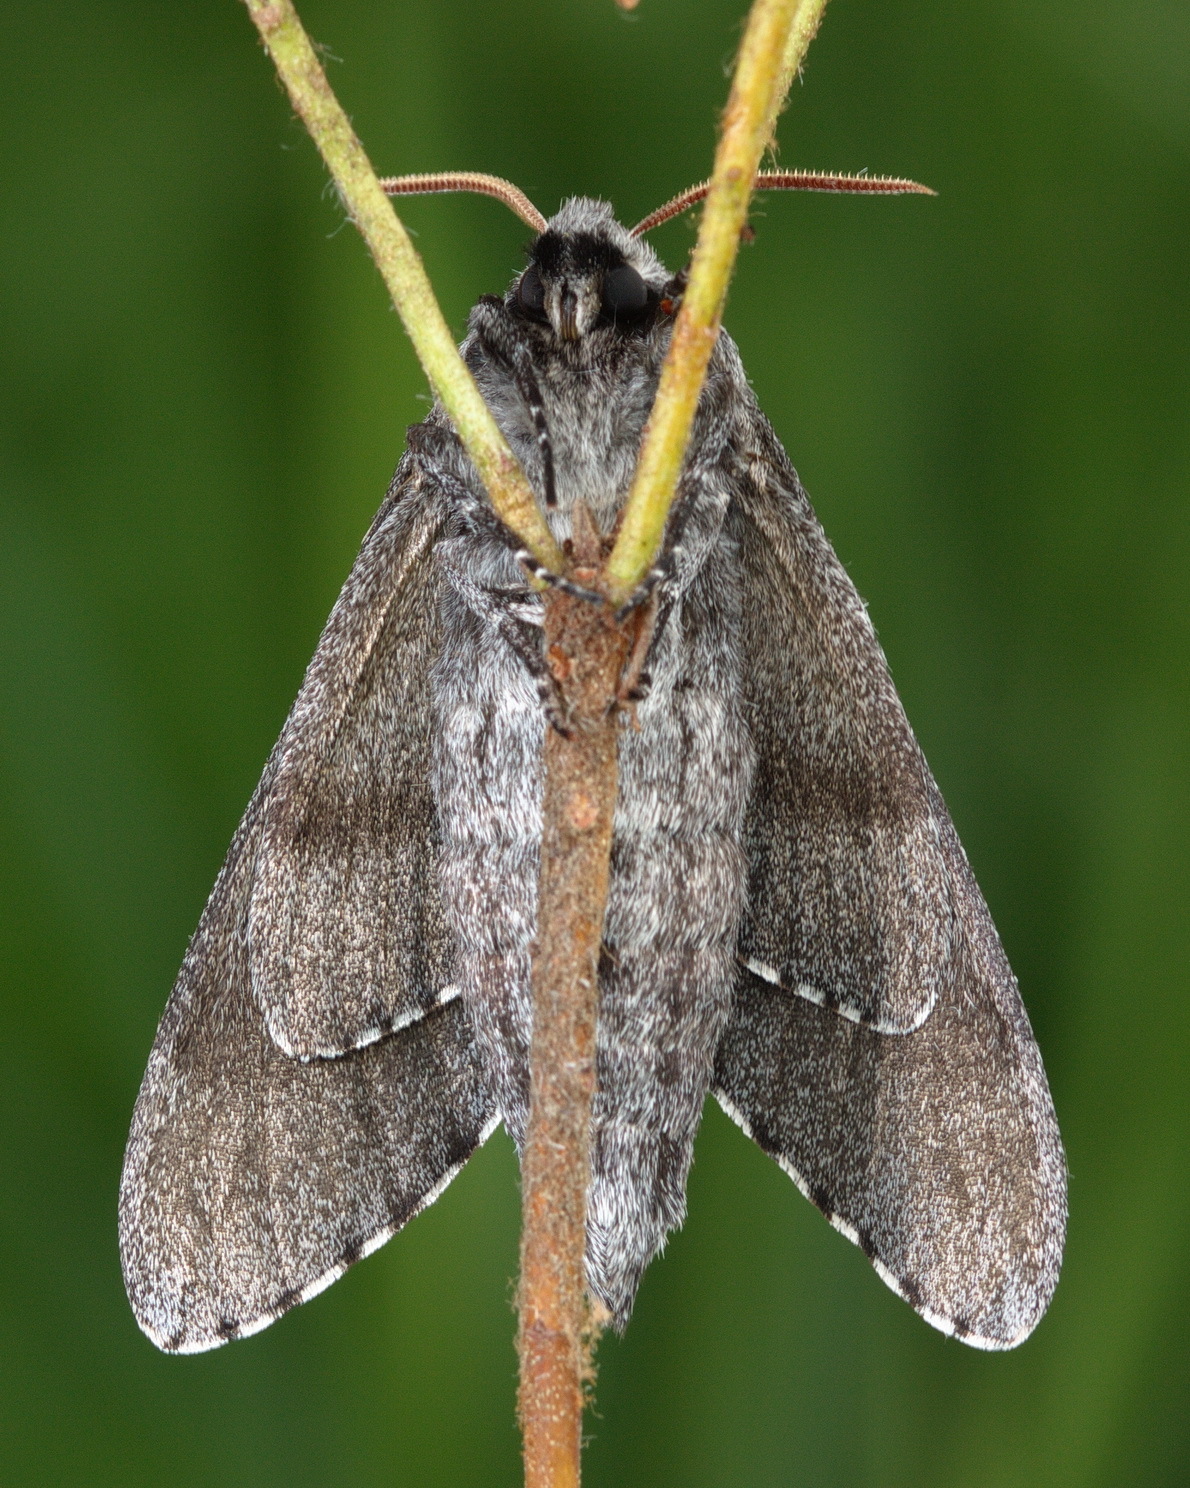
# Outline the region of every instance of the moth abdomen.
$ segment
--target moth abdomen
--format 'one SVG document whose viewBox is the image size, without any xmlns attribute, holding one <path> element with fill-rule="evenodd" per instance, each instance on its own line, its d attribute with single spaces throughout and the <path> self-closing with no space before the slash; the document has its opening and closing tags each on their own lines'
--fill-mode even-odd
<svg viewBox="0 0 1190 1488">
<path fill-rule="evenodd" d="M 644 1268 L 684 1213 L 685 1180 L 718 1044 L 731 1012 L 737 934 L 748 872 L 742 841 L 753 754 L 741 711 L 740 624 L 741 584 L 733 544 L 721 531 L 728 496 L 716 461 L 705 461 L 683 492 L 682 542 L 667 550 L 667 613 L 647 656 L 652 688 L 621 735 L 619 784 L 601 972 L 588 1237 L 588 1282 L 622 1327 Z M 462 950 L 461 975 L 495 1093 L 510 1132 L 520 1142 L 527 1118 L 531 948 L 535 932 L 543 710 L 529 692 L 525 662 L 495 640 L 498 624 L 475 585 L 501 583 L 499 565 L 511 559 L 493 538 L 478 532 L 451 545 L 449 564 L 464 566 L 471 577 L 443 588 L 443 648 L 435 667 L 435 791 L 443 832 L 445 897 Z M 625 494 L 635 436 L 591 413 L 591 382 L 550 364 L 540 374 L 551 429 L 569 427 L 568 463 L 559 462 L 559 536 L 577 491 L 592 496 L 596 511 L 612 512 Z M 481 370 L 481 384 L 513 378 L 506 358 Z M 515 424 L 519 394 L 491 400 Z M 640 369 L 627 358 L 620 363 L 630 381 Z"/>
</svg>

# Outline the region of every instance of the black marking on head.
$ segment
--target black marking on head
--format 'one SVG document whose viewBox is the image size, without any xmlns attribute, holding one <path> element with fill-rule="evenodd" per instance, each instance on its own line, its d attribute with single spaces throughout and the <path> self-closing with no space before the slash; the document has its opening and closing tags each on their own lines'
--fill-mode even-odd
<svg viewBox="0 0 1190 1488">
<path fill-rule="evenodd" d="M 538 323 L 546 322 L 544 281 L 600 279 L 599 326 L 636 334 L 648 329 L 658 313 L 661 297 L 609 238 L 596 232 L 568 233 L 551 229 L 541 235 L 530 248 L 530 263 L 510 296 L 510 307 L 525 318 Z"/>
<path fill-rule="evenodd" d="M 557 277 L 567 272 L 584 275 L 616 268 L 624 264 L 623 254 L 606 238 L 597 234 L 585 233 L 566 234 L 550 230 L 542 234 L 531 247 L 531 259 L 546 276 Z"/>
</svg>

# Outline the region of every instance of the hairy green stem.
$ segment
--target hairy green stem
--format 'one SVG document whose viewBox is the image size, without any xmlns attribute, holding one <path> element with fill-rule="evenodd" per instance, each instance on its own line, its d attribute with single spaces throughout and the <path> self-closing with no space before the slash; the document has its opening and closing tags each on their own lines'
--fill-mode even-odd
<svg viewBox="0 0 1190 1488">
<path fill-rule="evenodd" d="M 794 80 L 798 75 L 808 49 L 817 34 L 828 0 L 800 0 L 790 31 L 780 74 L 778 78 L 773 118 L 774 129 L 777 118 L 784 107 Z"/>
<path fill-rule="evenodd" d="M 296 109 L 328 167 L 345 208 L 363 236 L 428 378 L 477 468 L 498 514 L 541 563 L 558 572 L 564 561 L 525 476 L 461 358 L 420 259 L 381 186 L 363 148 L 330 85 L 291 0 L 246 0 L 246 5 Z"/>
<path fill-rule="evenodd" d="M 648 423 L 619 534 L 605 571 L 605 588 L 613 603 L 622 603 L 638 588 L 656 555 L 676 491 L 697 405 L 715 342 L 757 170 L 788 88 L 817 29 L 827 0 L 754 0 L 742 42 L 686 289 Z"/>
</svg>

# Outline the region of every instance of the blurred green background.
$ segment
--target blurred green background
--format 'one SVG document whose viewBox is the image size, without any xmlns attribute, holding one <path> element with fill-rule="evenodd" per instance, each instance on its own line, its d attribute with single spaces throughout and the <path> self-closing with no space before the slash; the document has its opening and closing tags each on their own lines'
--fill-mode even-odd
<svg viewBox="0 0 1190 1488">
<path fill-rule="evenodd" d="M 590 1486 L 1176 1485 L 1190 1481 L 1190 1165 L 1188 829 L 1190 825 L 1190 12 L 1182 0 L 835 1 L 781 129 L 786 164 L 910 173 L 939 189 L 937 201 L 771 197 L 757 207 L 727 316 L 757 389 L 863 594 L 1015 964 L 1048 1066 L 1072 1168 L 1067 1267 L 1049 1317 L 1016 1354 L 980 1355 L 929 1330 L 716 1109 L 708 1111 L 690 1184 L 690 1220 L 647 1276 L 627 1338 L 605 1341 L 586 1472 Z M 4 1031 L 0 1041 L 0 1482 L 75 1485 L 516 1485 L 511 1294 L 518 1218 L 515 1166 L 507 1139 L 496 1137 L 433 1209 L 328 1293 L 260 1337 L 196 1359 L 163 1358 L 134 1328 L 118 1275 L 114 1199 L 126 1127 L 157 1017 L 220 860 L 425 389 L 379 283 L 235 0 L 3 3 L 0 277 L 0 900 Z M 606 0 L 304 0 L 303 15 L 379 169 L 466 167 L 510 175 L 548 212 L 573 191 L 607 195 L 629 222 L 706 172 L 744 0 L 645 0 L 630 18 Z M 519 266 L 526 229 L 490 200 L 440 198 L 403 205 L 453 326 Z M 685 220 L 654 237 L 675 268 L 693 241 Z"/>
</svg>

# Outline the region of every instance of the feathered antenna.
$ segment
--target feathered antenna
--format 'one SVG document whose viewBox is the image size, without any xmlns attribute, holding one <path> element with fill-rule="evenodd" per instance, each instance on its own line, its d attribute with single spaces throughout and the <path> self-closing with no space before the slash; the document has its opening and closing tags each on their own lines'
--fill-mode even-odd
<svg viewBox="0 0 1190 1488">
<path fill-rule="evenodd" d="M 910 180 L 899 178 L 802 171 L 791 172 L 761 171 L 755 177 L 755 190 L 799 190 L 867 194 L 936 194 L 932 189 Z M 632 236 L 641 236 L 704 199 L 710 188 L 710 181 L 705 181 L 679 194 L 649 215 L 631 229 Z"/>
<path fill-rule="evenodd" d="M 545 229 L 546 220 L 522 191 L 507 180 L 489 174 L 470 172 L 442 172 L 381 178 L 380 184 L 385 193 L 391 196 L 410 194 L 422 194 L 452 192 L 470 192 L 489 195 L 501 201 L 538 234 Z"/>
</svg>

